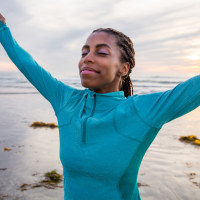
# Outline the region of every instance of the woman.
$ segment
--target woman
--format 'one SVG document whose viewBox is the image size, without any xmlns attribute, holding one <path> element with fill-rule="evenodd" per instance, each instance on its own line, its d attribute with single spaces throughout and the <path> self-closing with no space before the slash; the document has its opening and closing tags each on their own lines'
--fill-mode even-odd
<svg viewBox="0 0 200 200">
<path fill-rule="evenodd" d="M 137 183 L 137 176 L 140 164 L 146 151 L 163 125 L 168 122 L 191 111 L 200 105 L 200 76 L 194 77 L 176 86 L 174 89 L 163 92 L 144 95 L 136 95 L 132 96 L 132 85 L 129 75 L 135 63 L 133 45 L 130 39 L 122 33 L 112 29 L 97 29 L 91 33 L 82 49 L 82 56 L 79 63 L 79 69 L 82 85 L 87 89 L 79 90 L 66 85 L 54 78 L 47 72 L 37 64 L 31 56 L 19 46 L 13 38 L 2 14 L 0 18 L 1 23 L 0 28 L 0 40 L 9 57 L 26 77 L 51 104 L 57 117 L 59 126 L 60 148 L 60 158 L 63 166 L 64 182 L 64 200 L 71 200 L 139 200 L 140 198 Z"/>
</svg>

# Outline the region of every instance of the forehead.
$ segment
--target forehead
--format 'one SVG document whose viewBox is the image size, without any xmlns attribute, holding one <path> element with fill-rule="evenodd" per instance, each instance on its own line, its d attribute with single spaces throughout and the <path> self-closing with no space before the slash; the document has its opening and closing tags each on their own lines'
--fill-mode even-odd
<svg viewBox="0 0 200 200">
<path fill-rule="evenodd" d="M 86 41 L 86 45 L 92 46 L 93 45 L 95 46 L 97 44 L 106 44 L 110 46 L 112 48 L 116 48 L 116 40 L 114 36 L 104 32 L 95 32 L 93 33 L 88 37 Z"/>
</svg>

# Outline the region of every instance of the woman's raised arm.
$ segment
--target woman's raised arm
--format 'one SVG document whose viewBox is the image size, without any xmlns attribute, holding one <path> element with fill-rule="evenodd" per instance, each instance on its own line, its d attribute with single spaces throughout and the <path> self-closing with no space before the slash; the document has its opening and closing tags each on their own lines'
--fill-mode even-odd
<svg viewBox="0 0 200 200">
<path fill-rule="evenodd" d="M 40 66 L 38 64 L 32 57 L 32 56 L 19 46 L 18 44 L 13 37 L 9 29 L 6 24 L 6 20 L 0 13 L 0 41 L 3 47 L 12 61 L 17 67 L 24 75 L 33 85 L 51 104 L 56 112 L 62 107 L 64 102 L 66 103 L 66 102 L 73 92 L 74 88 L 71 87 L 66 85 L 60 81 L 53 77 L 52 77 L 50 73 L 49 73 Z"/>
<path fill-rule="evenodd" d="M 168 90 L 164 92 L 152 93 L 153 94 L 140 95 L 134 98 L 134 104 L 139 114 L 144 121 L 151 126 L 158 128 L 161 128 L 164 124 L 185 114 L 197 108 L 200 104 L 200 75 L 188 79 L 187 81 L 186 81 L 179 84 L 171 90 Z"/>
</svg>

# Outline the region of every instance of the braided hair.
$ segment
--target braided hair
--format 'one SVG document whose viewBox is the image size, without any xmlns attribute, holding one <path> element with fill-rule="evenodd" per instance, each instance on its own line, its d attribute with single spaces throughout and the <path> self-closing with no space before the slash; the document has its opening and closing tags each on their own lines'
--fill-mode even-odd
<svg viewBox="0 0 200 200">
<path fill-rule="evenodd" d="M 116 38 L 117 44 L 118 48 L 119 47 L 121 55 L 120 59 L 122 63 L 127 62 L 128 62 L 130 66 L 129 69 L 128 73 L 124 76 L 122 78 L 122 85 L 120 89 L 121 91 L 125 91 L 124 92 L 125 97 L 132 96 L 133 94 L 133 87 L 132 82 L 129 75 L 132 71 L 132 70 L 135 65 L 135 60 L 134 55 L 135 57 L 135 52 L 133 46 L 133 44 L 130 38 L 124 34 L 123 33 L 111 28 L 100 28 L 95 30 L 91 33 L 100 32 L 104 32 L 108 34 L 112 35 Z"/>
</svg>

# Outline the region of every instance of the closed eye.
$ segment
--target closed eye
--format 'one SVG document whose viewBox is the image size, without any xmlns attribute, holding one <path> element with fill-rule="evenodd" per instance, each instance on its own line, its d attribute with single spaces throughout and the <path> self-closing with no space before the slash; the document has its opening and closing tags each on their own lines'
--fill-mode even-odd
<svg viewBox="0 0 200 200">
<path fill-rule="evenodd" d="M 82 53 L 81 56 L 84 57 L 89 53 Z"/>
<path fill-rule="evenodd" d="M 95 54 L 102 56 L 107 56 L 108 54 L 109 53 L 102 52 L 98 52 Z M 85 57 L 88 53 L 89 52 L 84 52 L 80 55 L 83 57 Z"/>
<path fill-rule="evenodd" d="M 105 56 L 109 54 L 102 52 L 97 52 L 97 54 Z"/>
</svg>

